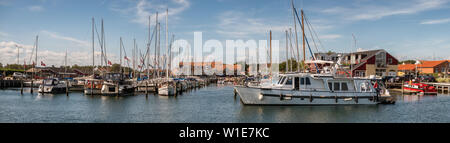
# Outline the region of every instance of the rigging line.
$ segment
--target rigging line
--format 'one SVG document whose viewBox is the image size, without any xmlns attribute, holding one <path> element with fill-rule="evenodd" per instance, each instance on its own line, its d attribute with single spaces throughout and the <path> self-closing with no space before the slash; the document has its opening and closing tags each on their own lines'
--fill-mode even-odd
<svg viewBox="0 0 450 143">
<path fill-rule="evenodd" d="M 319 37 L 314 28 L 310 23 L 308 19 L 306 18 L 307 25 L 308 23 L 311 27 L 312 32 L 313 32 L 317 39 L 319 43 L 320 49 L 324 49 L 323 46 L 323 45 Z M 319 48 L 318 50 L 317 48 L 318 52 L 320 52 Z M 305 14 L 304 16 L 306 17 Z"/>
<path fill-rule="evenodd" d="M 290 38 L 288 39 L 290 44 L 290 46 L 291 54 L 295 56 L 292 56 L 296 59 L 298 59 L 298 52 L 297 54 L 293 52 L 295 51 L 293 50 L 294 48 L 293 47 L 292 40 L 293 36 L 292 38 L 292 32 L 290 28 L 290 32 L 288 37 Z"/>
<path fill-rule="evenodd" d="M 302 35 L 306 38 L 305 39 L 307 44 L 311 55 L 313 58 L 313 60 L 317 60 L 316 59 L 313 53 L 312 52 L 311 48 L 310 47 L 310 43 L 309 45 L 308 39 L 304 33 L 304 31 Z M 303 26 L 303 25 L 300 21 L 297 10 L 296 10 L 294 6 L 294 9 L 297 19 L 300 24 L 300 26 L 304 27 Z M 314 63 L 315 65 L 316 71 L 319 72 L 319 70 L 316 63 Z"/>
<path fill-rule="evenodd" d="M 29 60 L 32 65 L 32 60 L 36 47 L 36 40 L 34 43 L 32 52 L 30 56 L 30 60 Z"/>
<path fill-rule="evenodd" d="M 125 48 L 123 42 L 121 41 L 122 48 L 124 53 L 124 56 L 127 57 L 127 59 L 128 59 Z M 129 60 L 126 60 L 128 68 L 130 65 L 129 64 Z M 121 58 L 122 58 L 122 57 L 121 56 Z"/>
<path fill-rule="evenodd" d="M 155 31 L 156 27 L 156 25 L 155 27 L 151 37 L 150 36 L 150 40 L 148 44 L 147 43 L 147 48 L 146 53 L 144 57 L 144 63 L 145 65 L 145 60 L 147 57 L 147 55 L 151 54 L 148 52 L 152 51 L 150 49 L 151 45 L 150 47 L 152 41 L 155 34 L 156 29 Z M 143 66 L 145 66 L 144 64 Z"/>
<path fill-rule="evenodd" d="M 313 34 L 312 33 L 311 27 L 312 27 L 310 23 L 308 22 L 308 18 L 304 15 L 307 27 L 308 27 L 310 35 L 311 35 L 311 38 L 315 47 L 315 49 L 318 51 L 316 52 L 320 51 L 318 49 L 318 47 L 314 39 L 315 39 Z"/>
<path fill-rule="evenodd" d="M 101 49 L 102 54 L 101 57 L 102 55 L 104 59 L 99 60 L 102 62 L 102 60 L 106 61 L 104 62 L 107 63 L 107 60 L 103 53 L 103 41 L 100 41 L 100 39 L 98 31 L 95 22 L 94 24 L 94 28 L 97 34 L 98 42 Z"/>
</svg>

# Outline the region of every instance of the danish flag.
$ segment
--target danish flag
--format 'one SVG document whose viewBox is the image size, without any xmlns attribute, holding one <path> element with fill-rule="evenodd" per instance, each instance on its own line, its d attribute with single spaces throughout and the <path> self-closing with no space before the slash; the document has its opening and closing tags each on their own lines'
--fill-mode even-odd
<svg viewBox="0 0 450 143">
<path fill-rule="evenodd" d="M 41 62 L 41 66 L 46 66 L 46 65 L 42 60 Z"/>
<path fill-rule="evenodd" d="M 108 64 L 111 65 L 112 65 L 112 62 L 108 60 Z"/>
</svg>

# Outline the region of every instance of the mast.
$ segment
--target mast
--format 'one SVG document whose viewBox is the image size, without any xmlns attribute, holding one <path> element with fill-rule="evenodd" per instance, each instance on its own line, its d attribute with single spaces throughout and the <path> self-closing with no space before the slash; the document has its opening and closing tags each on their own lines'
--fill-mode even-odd
<svg viewBox="0 0 450 143">
<path fill-rule="evenodd" d="M 120 37 L 120 47 L 119 45 L 120 49 L 120 62 L 119 67 L 121 75 L 122 78 L 122 37 Z"/>
<path fill-rule="evenodd" d="M 150 67 L 149 69 L 150 65 L 150 46 L 151 32 L 150 34 L 151 30 L 151 16 L 149 16 L 149 29 L 148 33 L 149 31 L 148 40 L 147 49 L 146 56 L 143 57 L 147 57 L 147 63 L 145 66 L 145 59 L 143 59 L 144 63 L 144 65 L 142 65 L 147 67 L 147 76 L 148 80 L 150 75 L 149 74 Z"/>
<path fill-rule="evenodd" d="M 35 55 L 36 66 L 34 67 L 37 67 L 38 63 L 36 62 L 38 62 L 37 58 L 38 44 L 38 34 L 36 37 L 36 47 L 35 52 L 36 50 Z"/>
<path fill-rule="evenodd" d="M 103 34 L 103 29 L 104 31 L 103 26 L 103 18 L 101 21 L 101 34 L 100 32 L 101 36 L 100 43 L 101 41 L 100 45 L 101 51 L 101 55 L 100 60 L 101 58 L 100 62 L 101 60 L 100 64 L 101 66 L 99 67 L 103 67 L 103 63 L 104 61 L 102 60 L 106 59 L 104 57 L 104 53 L 103 48 L 104 50 L 103 46 L 104 48 L 103 43 L 104 43 L 103 40 L 104 35 Z"/>
<path fill-rule="evenodd" d="M 168 43 L 167 39 L 168 41 L 168 7 L 166 10 L 166 30 L 165 39 L 166 37 L 165 41 L 167 53 L 166 56 L 167 54 L 167 58 L 169 58 L 169 56 L 168 56 L 170 51 L 169 50 Z M 169 59 L 167 59 L 166 64 L 167 62 L 166 73 L 166 77 L 168 80 L 169 76 L 169 72 L 168 68 L 169 70 L 168 66 L 169 62 L 168 64 Z"/>
<path fill-rule="evenodd" d="M 158 23 L 158 33 L 157 38 L 158 36 L 158 42 L 157 40 L 158 44 L 158 71 L 157 69 L 158 73 L 158 77 L 161 76 L 161 72 L 160 70 L 162 69 L 161 60 L 161 45 L 160 47 L 161 36 L 160 38 L 161 34 L 160 23 Z"/>
<path fill-rule="evenodd" d="M 291 0 L 292 4 L 293 18 L 294 22 L 293 20 L 294 24 L 295 38 L 296 43 L 297 55 L 299 55 L 298 39 L 297 29 L 296 24 L 296 13 L 295 15 L 296 11 L 294 5 L 294 4 L 293 0 Z M 298 71 L 300 71 L 300 64 L 298 64 Z M 300 61 L 300 57 L 296 57 L 298 58 L 297 61 Z"/>
<path fill-rule="evenodd" d="M 94 18 L 92 18 L 92 69 L 93 67 L 92 72 L 94 79 L 95 77 L 95 72 L 94 65 L 95 65 L 94 61 L 95 57 L 94 48 L 94 41 L 95 43 L 94 38 Z"/>
<path fill-rule="evenodd" d="M 65 75 L 67 72 L 67 48 L 66 46 L 65 57 L 65 67 L 64 65 L 65 71 Z"/>
<path fill-rule="evenodd" d="M 288 51 L 289 53 L 288 46 L 288 34 L 287 30 L 285 30 L 286 36 L 286 41 L 285 39 L 286 45 L 286 57 L 285 72 L 287 73 L 288 72 L 289 60 Z"/>
<path fill-rule="evenodd" d="M 302 63 L 304 63 L 306 58 L 305 55 L 305 34 L 304 25 L 305 27 L 304 18 L 304 13 L 302 8 L 301 11 L 302 23 L 301 27 L 302 25 L 302 30 L 303 44 L 303 59 Z"/>
<path fill-rule="evenodd" d="M 18 66 L 20 64 L 19 61 L 19 57 L 20 59 L 19 54 L 19 47 L 16 45 L 15 45 L 17 49 L 17 62 Z"/>
<path fill-rule="evenodd" d="M 272 75 L 272 32 L 270 29 L 270 41 L 269 39 L 270 43 L 270 66 L 269 64 L 270 75 Z"/>
<path fill-rule="evenodd" d="M 132 52 L 133 59 L 132 63 L 133 61 L 133 76 L 132 76 L 134 79 L 135 75 L 135 58 L 136 54 L 135 56 L 136 43 L 136 39 L 132 39 L 134 40 L 133 51 L 132 49 L 133 53 Z"/>
<path fill-rule="evenodd" d="M 155 44 L 155 51 L 154 55 L 155 55 L 154 57 L 155 61 L 154 59 L 154 64 L 155 64 L 153 68 L 154 68 L 154 75 L 157 76 L 158 76 L 157 72 L 158 73 L 157 69 L 158 65 L 157 67 L 158 63 L 157 56 L 157 42 L 156 42 L 158 39 L 158 35 L 157 37 L 158 33 L 158 27 L 157 29 L 158 25 L 158 11 L 156 14 L 156 25 L 155 23 L 156 28 L 155 31 L 156 29 Z"/>
</svg>

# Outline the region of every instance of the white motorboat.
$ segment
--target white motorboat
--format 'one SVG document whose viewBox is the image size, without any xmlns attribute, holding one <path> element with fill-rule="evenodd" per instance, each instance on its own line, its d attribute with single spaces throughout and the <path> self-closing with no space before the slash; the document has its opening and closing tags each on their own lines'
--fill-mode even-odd
<svg viewBox="0 0 450 143">
<path fill-rule="evenodd" d="M 65 93 L 67 88 L 68 88 L 65 82 L 61 81 L 56 78 L 51 78 L 53 79 L 47 79 L 43 80 L 43 84 L 40 85 L 38 91 L 40 93 Z"/>
<path fill-rule="evenodd" d="M 381 90 L 377 90 L 370 79 L 348 78 L 336 78 L 330 75 L 303 73 L 295 73 L 291 74 L 284 74 L 280 75 L 280 78 L 277 83 L 269 86 L 255 86 L 251 87 L 245 86 L 235 86 L 235 92 L 239 95 L 242 102 L 247 105 L 325 105 L 348 104 L 376 104 L 380 103 L 379 97 L 383 93 L 377 92 Z"/>
</svg>

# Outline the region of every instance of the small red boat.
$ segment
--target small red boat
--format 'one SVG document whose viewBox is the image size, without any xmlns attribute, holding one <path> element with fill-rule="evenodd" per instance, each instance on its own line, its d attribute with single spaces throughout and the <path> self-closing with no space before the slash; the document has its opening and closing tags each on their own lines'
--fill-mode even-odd
<svg viewBox="0 0 450 143">
<path fill-rule="evenodd" d="M 418 83 L 406 82 L 404 85 L 404 90 L 406 91 L 413 92 L 417 92 L 421 93 L 425 95 L 437 95 L 437 90 L 433 86 L 426 84 L 422 83 Z"/>
</svg>

